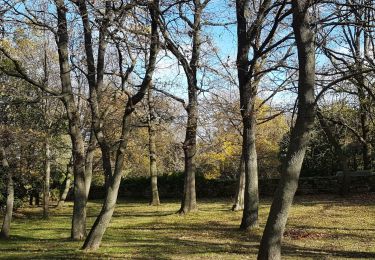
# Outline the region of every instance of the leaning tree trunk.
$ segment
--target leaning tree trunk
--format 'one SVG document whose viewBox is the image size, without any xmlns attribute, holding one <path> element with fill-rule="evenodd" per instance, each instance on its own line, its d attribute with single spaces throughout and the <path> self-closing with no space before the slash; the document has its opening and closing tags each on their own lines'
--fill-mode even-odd
<svg viewBox="0 0 375 260">
<path fill-rule="evenodd" d="M 49 216 L 49 205 L 50 197 L 49 199 L 50 187 L 50 183 L 51 163 L 51 157 L 50 144 L 48 138 L 46 139 L 45 148 L 45 157 L 46 155 L 45 162 L 45 174 L 44 183 L 43 198 L 44 202 L 43 207 L 43 218 L 47 219 Z"/>
<path fill-rule="evenodd" d="M 258 255 L 258 259 L 281 259 L 281 242 L 285 228 L 290 208 L 298 185 L 299 175 L 312 130 L 314 126 L 315 108 L 314 86 L 315 84 L 315 48 L 314 44 L 315 36 L 313 30 L 314 30 L 310 23 L 309 8 L 312 2 L 311 0 L 292 0 L 293 18 L 293 28 L 297 44 L 299 65 L 298 100 L 298 112 L 295 125 L 292 130 L 286 158 L 283 164 L 281 176 L 278 187 L 275 193 L 274 198 L 264 232 L 262 238 Z"/>
<path fill-rule="evenodd" d="M 154 102 L 152 94 L 152 89 L 150 88 L 149 87 L 148 94 L 149 119 L 148 122 L 149 144 L 150 171 L 151 181 L 151 188 L 152 196 L 151 200 L 150 205 L 156 206 L 160 205 L 159 195 L 157 181 L 157 173 L 156 150 L 156 145 L 155 138 L 156 140 L 155 121 L 156 117 L 154 105 Z"/>
<path fill-rule="evenodd" d="M 7 177 L 7 191 L 6 208 L 2 228 L 0 234 L 0 238 L 7 239 L 10 237 L 10 227 L 12 218 L 14 199 L 14 186 L 12 172 L 9 167 L 8 160 L 7 162 L 5 148 L 1 146 L 2 159 L 2 163 L 3 171 L 6 173 Z"/>
<path fill-rule="evenodd" d="M 100 213 L 93 225 L 83 245 L 82 249 L 87 250 L 95 250 L 99 248 L 101 241 L 106 229 L 108 226 L 113 214 L 115 207 L 117 199 L 118 192 L 121 181 L 122 171 L 124 163 L 124 153 L 126 149 L 127 145 L 127 141 L 129 137 L 130 127 L 131 114 L 129 114 L 124 116 L 123 123 L 123 131 L 120 142 L 118 150 L 117 150 L 115 167 L 113 175 L 109 176 L 108 177 L 105 201 L 104 202 Z"/>
<path fill-rule="evenodd" d="M 246 116 L 243 120 L 243 150 L 245 169 L 245 179 L 244 202 L 243 216 L 241 222 L 240 229 L 245 230 L 251 229 L 258 226 L 258 209 L 259 205 L 258 184 L 257 156 L 256 149 L 255 141 L 256 125 L 256 119 L 254 113 L 250 113 L 248 117 Z"/>
<path fill-rule="evenodd" d="M 183 145 L 184 155 L 184 161 L 185 165 L 184 170 L 184 187 L 181 205 L 181 209 L 177 212 L 180 214 L 186 214 L 193 211 L 197 210 L 196 194 L 195 179 L 195 166 L 196 144 L 197 122 L 198 115 L 197 102 L 196 92 L 194 97 L 190 99 L 189 105 L 187 109 L 188 115 L 185 140 Z M 191 95 L 193 91 L 190 88 L 189 95 Z"/>
<path fill-rule="evenodd" d="M 234 203 L 232 207 L 232 211 L 238 211 L 243 210 L 244 206 L 244 202 L 245 184 L 245 163 L 243 157 L 243 155 L 241 155 L 240 164 L 237 180 L 236 187 L 236 191 Z"/>
<path fill-rule="evenodd" d="M 58 203 L 57 206 L 59 208 L 63 207 L 64 204 L 70 189 L 72 176 L 72 165 L 70 162 L 67 166 L 67 170 L 65 182 L 65 186 L 63 191 L 61 195 Z"/>
</svg>

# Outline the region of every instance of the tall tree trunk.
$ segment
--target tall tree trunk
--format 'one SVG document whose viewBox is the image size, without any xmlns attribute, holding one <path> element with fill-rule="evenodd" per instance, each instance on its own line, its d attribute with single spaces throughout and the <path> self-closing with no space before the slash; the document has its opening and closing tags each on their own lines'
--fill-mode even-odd
<svg viewBox="0 0 375 260">
<path fill-rule="evenodd" d="M 299 65 L 298 100 L 298 112 L 296 122 L 291 132 L 291 137 L 286 158 L 283 164 L 281 176 L 278 187 L 275 193 L 274 198 L 264 232 L 262 238 L 258 255 L 258 259 L 281 259 L 281 242 L 285 228 L 289 211 L 297 188 L 301 168 L 312 130 L 314 125 L 315 109 L 314 87 L 315 83 L 315 36 L 311 25 L 310 10 L 310 6 L 313 0 L 292 0 L 293 22 L 293 28 L 297 44 Z"/>
<path fill-rule="evenodd" d="M 197 211 L 195 176 L 196 167 L 195 163 L 196 149 L 197 124 L 198 120 L 198 109 L 197 76 L 198 63 L 200 58 L 201 34 L 201 17 L 204 6 L 199 0 L 194 0 L 194 23 L 192 28 L 193 32 L 192 39 L 192 53 L 189 66 L 185 64 L 184 68 L 187 79 L 188 89 L 188 100 L 189 102 L 186 108 L 187 114 L 187 122 L 185 135 L 185 139 L 183 144 L 184 156 L 184 188 L 181 202 L 181 206 L 178 212 L 180 214 L 186 214 L 190 212 Z"/>
<path fill-rule="evenodd" d="M 184 161 L 185 165 L 184 170 L 184 187 L 181 205 L 181 209 L 177 212 L 180 214 L 186 214 L 193 211 L 197 210 L 196 194 L 195 177 L 195 167 L 196 143 L 197 121 L 198 115 L 196 90 L 194 91 L 195 95 L 190 92 L 193 92 L 190 88 L 189 95 L 193 96 L 189 101 L 189 105 L 187 109 L 188 115 L 185 140 L 183 145 L 184 155 Z"/>
<path fill-rule="evenodd" d="M 74 187 L 74 201 L 72 222 L 71 237 L 74 240 L 82 240 L 86 235 L 86 205 L 87 201 L 85 175 L 85 157 L 84 140 L 82 136 L 79 112 L 75 103 L 72 87 L 70 73 L 71 70 L 69 60 L 69 36 L 67 26 L 67 20 L 66 15 L 67 9 L 63 0 L 55 0 L 55 3 L 57 11 L 58 25 L 56 41 L 58 49 L 60 70 L 60 75 L 63 97 L 61 98 L 66 109 L 69 125 L 69 133 L 72 141 L 73 159 Z"/>
<path fill-rule="evenodd" d="M 249 60 L 249 54 L 252 40 L 254 45 L 259 45 L 259 41 L 253 40 L 260 38 L 261 27 L 264 19 L 265 12 L 272 1 L 267 0 L 262 2 L 259 8 L 258 14 L 254 22 L 249 26 L 250 21 L 249 12 L 250 4 L 248 0 L 236 0 L 236 7 L 237 29 L 237 71 L 239 84 L 240 98 L 240 105 L 243 127 L 243 132 L 242 153 L 245 166 L 245 179 L 244 202 L 243 217 L 240 225 L 240 229 L 245 230 L 258 226 L 258 209 L 259 205 L 258 182 L 257 156 L 255 139 L 256 127 L 256 118 L 255 101 L 257 93 L 258 83 L 260 78 L 257 74 L 258 70 L 262 67 L 260 57 L 255 55 L 251 60 L 251 66 Z M 254 28 L 252 31 L 247 27 Z"/>
<path fill-rule="evenodd" d="M 244 204 L 243 215 L 240 227 L 243 230 L 247 230 L 258 226 L 258 209 L 259 205 L 258 184 L 257 156 L 255 142 L 255 138 L 256 118 L 253 112 L 250 117 L 245 117 L 243 120 L 243 151 L 245 167 L 245 181 L 244 200 Z"/>
<path fill-rule="evenodd" d="M 150 204 L 151 205 L 155 206 L 160 205 L 160 202 L 157 181 L 157 175 L 156 148 L 156 144 L 155 140 L 156 138 L 155 123 L 156 117 L 154 105 L 154 100 L 152 94 L 152 90 L 153 89 L 149 88 L 148 93 L 148 98 L 149 118 L 148 122 L 149 144 L 149 152 L 150 166 L 151 186 L 152 196 Z"/>
<path fill-rule="evenodd" d="M 245 164 L 243 155 L 241 155 L 239 170 L 237 179 L 236 188 L 235 200 L 233 205 L 232 207 L 232 211 L 236 211 L 243 210 L 244 206 L 245 183 Z"/>
<path fill-rule="evenodd" d="M 59 208 L 63 207 L 64 204 L 67 196 L 70 189 L 72 176 L 72 165 L 70 161 L 67 165 L 66 174 L 65 182 L 65 186 L 63 191 L 61 195 L 58 203 L 57 206 Z"/>
<path fill-rule="evenodd" d="M 0 238 L 7 239 L 10 237 L 10 228 L 12 217 L 13 212 L 14 196 L 14 190 L 13 175 L 6 158 L 6 152 L 4 147 L 1 147 L 2 160 L 2 164 L 3 170 L 6 174 L 7 176 L 7 190 L 6 209 L 3 222 L 3 223 L 0 234 Z"/>
<path fill-rule="evenodd" d="M 46 137 L 45 148 L 45 154 L 46 158 L 45 159 L 45 173 L 44 184 L 43 197 L 44 201 L 43 208 L 43 218 L 47 219 L 49 216 L 49 205 L 50 197 L 49 199 L 50 187 L 50 183 L 51 163 L 51 155 L 49 139 L 47 138 Z"/>
<path fill-rule="evenodd" d="M 201 35 L 202 26 L 201 21 L 202 14 L 209 1 L 192 0 L 193 21 L 188 22 L 187 25 L 191 30 L 192 44 L 191 56 L 190 60 L 187 59 L 184 53 L 180 51 L 180 46 L 173 41 L 169 36 L 165 24 L 159 18 L 159 24 L 167 47 L 179 61 L 183 68 L 187 79 L 188 93 L 188 103 L 186 107 L 184 101 L 183 103 L 187 113 L 187 120 L 185 140 L 183 145 L 184 155 L 184 186 L 181 203 L 181 206 L 177 213 L 182 214 L 197 210 L 195 179 L 195 166 L 196 144 L 198 113 L 198 94 L 197 73 L 199 66 L 201 47 L 202 42 Z M 186 21 L 186 16 L 182 19 Z"/>
<path fill-rule="evenodd" d="M 100 213 L 90 231 L 84 243 L 82 249 L 87 250 L 96 250 L 100 245 L 103 236 L 108 226 L 114 211 L 116 203 L 124 165 L 124 158 L 130 131 L 131 123 L 131 116 L 134 110 L 134 106 L 141 101 L 150 87 L 153 73 L 155 69 L 156 59 L 159 48 L 159 42 L 157 26 L 157 17 L 159 8 L 159 4 L 158 0 L 154 0 L 149 6 L 149 10 L 151 18 L 151 37 L 149 53 L 149 58 L 144 78 L 137 93 L 129 98 L 126 105 L 123 117 L 120 140 L 116 153 L 115 164 L 113 171 L 110 161 L 110 151 L 107 152 L 108 144 L 102 129 L 100 119 L 98 115 L 99 110 L 98 97 L 96 92 L 98 87 L 101 86 L 101 81 L 104 74 L 104 49 L 105 35 L 107 26 L 104 19 L 100 30 L 101 34 L 99 37 L 100 52 L 98 54 L 98 72 L 101 76 L 97 75 L 99 79 L 96 86 L 90 84 L 90 103 L 93 119 L 94 131 L 102 152 L 103 167 L 107 177 L 106 196 Z M 90 48 L 87 44 L 91 40 L 85 14 L 85 2 L 79 2 L 79 5 L 84 25 L 86 37 L 85 46 L 88 57 L 92 57 Z M 111 10 L 111 5 L 110 1 L 106 1 L 106 14 Z"/>
</svg>

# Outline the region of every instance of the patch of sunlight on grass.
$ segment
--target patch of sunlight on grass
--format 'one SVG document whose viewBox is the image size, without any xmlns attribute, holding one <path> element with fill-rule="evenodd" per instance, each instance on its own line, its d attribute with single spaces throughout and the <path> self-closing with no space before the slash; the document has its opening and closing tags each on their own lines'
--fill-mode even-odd
<svg viewBox="0 0 375 260">
<path fill-rule="evenodd" d="M 68 202 L 63 209 L 51 209 L 51 217 L 47 220 L 42 220 L 42 208 L 23 208 L 18 211 L 11 228 L 12 238 L 8 241 L 0 241 L 0 259 L 117 259 L 150 259 L 256 259 L 259 243 L 269 210 L 270 200 L 261 201 L 260 212 L 260 228 L 249 232 L 239 231 L 238 227 L 243 213 L 230 211 L 231 204 L 230 200 L 200 200 L 198 212 L 182 216 L 175 214 L 179 207 L 179 201 L 165 201 L 159 206 L 148 206 L 147 202 L 134 202 L 120 201 L 117 206 L 110 226 L 107 230 L 99 251 L 86 253 L 81 251 L 82 241 L 73 241 L 69 239 L 71 222 L 72 204 Z M 343 199 L 338 197 L 326 196 L 305 196 L 297 197 L 291 211 L 283 242 L 283 259 L 316 259 L 375 258 L 375 217 L 374 195 L 358 198 L 354 197 Z M 88 228 L 92 225 L 101 207 L 101 201 L 88 203 Z"/>
</svg>

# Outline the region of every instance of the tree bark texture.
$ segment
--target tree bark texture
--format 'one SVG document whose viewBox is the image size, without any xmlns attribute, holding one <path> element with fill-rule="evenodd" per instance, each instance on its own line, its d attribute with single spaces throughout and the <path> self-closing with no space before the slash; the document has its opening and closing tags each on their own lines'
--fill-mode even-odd
<svg viewBox="0 0 375 260">
<path fill-rule="evenodd" d="M 281 259 L 281 242 L 285 228 L 289 212 L 298 184 L 299 176 L 305 154 L 314 124 L 315 110 L 315 98 L 314 94 L 315 78 L 315 37 L 313 29 L 311 25 L 310 8 L 312 4 L 312 0 L 292 0 L 293 22 L 293 29 L 297 43 L 299 66 L 298 97 L 298 112 L 295 124 L 291 132 L 290 142 L 286 158 L 283 164 L 281 176 L 277 190 L 276 190 L 262 238 L 258 255 L 258 259 Z"/>
<path fill-rule="evenodd" d="M 91 184 L 93 171 L 94 155 L 97 143 L 97 142 L 94 131 L 91 131 L 90 135 L 90 139 L 89 144 L 86 151 L 85 168 L 85 176 L 86 196 L 88 200 Z"/>
<path fill-rule="evenodd" d="M 7 191 L 6 208 L 2 226 L 0 234 L 0 238 L 5 239 L 9 239 L 10 235 L 10 229 L 13 211 L 14 197 L 14 191 L 13 174 L 9 167 L 9 164 L 6 157 L 6 152 L 4 147 L 1 147 L 3 173 L 4 171 L 7 177 Z"/>
<path fill-rule="evenodd" d="M 196 169 L 195 160 L 197 149 L 196 144 L 198 113 L 198 94 L 197 73 L 201 50 L 201 20 L 202 12 L 206 5 L 206 3 L 202 3 L 198 0 L 194 0 L 194 14 L 193 23 L 189 25 L 192 31 L 192 53 L 190 61 L 189 63 L 180 52 L 176 50 L 177 46 L 172 46 L 171 41 L 169 41 L 169 45 L 170 49 L 179 60 L 183 60 L 182 64 L 187 78 L 188 92 L 188 104 L 186 108 L 187 114 L 187 122 L 185 135 L 185 139 L 183 144 L 184 156 L 184 188 L 181 202 L 181 206 L 178 212 L 180 214 L 185 214 L 198 210 L 197 205 L 196 196 L 195 173 Z"/>
<path fill-rule="evenodd" d="M 250 229 L 258 226 L 258 210 L 259 206 L 258 183 L 257 155 L 255 142 L 256 126 L 256 117 L 255 102 L 257 94 L 258 84 L 260 77 L 256 75 L 261 66 L 262 57 L 254 56 L 249 63 L 250 46 L 259 46 L 259 42 L 261 29 L 265 17 L 265 13 L 270 5 L 271 1 L 267 0 L 262 2 L 259 8 L 257 16 L 249 27 L 250 20 L 249 14 L 249 0 L 236 0 L 236 6 L 237 28 L 237 70 L 239 83 L 240 99 L 240 106 L 243 125 L 243 133 L 242 154 L 245 166 L 245 180 L 243 216 L 241 222 L 240 228 L 244 230 Z"/>
<path fill-rule="evenodd" d="M 73 162 L 74 184 L 74 201 L 72 222 L 71 237 L 74 240 L 82 240 L 86 235 L 86 207 L 87 201 L 85 175 L 85 155 L 84 140 L 81 133 L 80 115 L 75 103 L 71 82 L 70 72 L 71 70 L 69 60 L 69 48 L 68 50 L 69 39 L 66 14 L 67 9 L 63 0 L 55 0 L 55 4 L 57 9 L 58 26 L 56 42 L 58 47 L 60 70 L 60 75 L 63 97 L 61 98 L 66 109 L 69 125 L 69 133 L 71 138 L 73 151 Z"/>
<path fill-rule="evenodd" d="M 258 211 L 259 205 L 258 182 L 257 156 L 255 142 L 255 138 L 256 119 L 254 115 L 249 118 L 244 118 L 243 120 L 244 124 L 243 128 L 243 143 L 242 152 L 244 157 L 245 169 L 245 178 L 244 201 L 244 205 L 243 214 L 241 222 L 240 229 L 245 230 L 251 229 L 258 226 Z"/>
<path fill-rule="evenodd" d="M 244 203 L 245 183 L 245 164 L 242 154 L 241 156 L 240 163 L 236 186 L 236 191 L 234 203 L 232 207 L 232 211 L 236 211 L 243 210 L 244 208 Z"/>
<path fill-rule="evenodd" d="M 198 119 L 197 99 L 197 95 L 196 90 L 190 90 L 189 94 L 188 117 L 187 123 L 185 140 L 183 145 L 184 155 L 184 187 L 180 210 L 177 212 L 180 214 L 186 214 L 193 211 L 197 210 L 196 194 L 195 177 L 195 172 L 196 168 L 195 164 L 196 146 L 197 118 Z"/>
<path fill-rule="evenodd" d="M 124 117 L 123 124 L 124 128 L 119 148 L 116 155 L 116 163 L 113 175 L 109 176 L 107 186 L 106 196 L 101 211 L 95 221 L 83 245 L 82 249 L 87 250 L 94 250 L 98 249 L 101 243 L 104 234 L 108 226 L 113 214 L 115 207 L 117 199 L 118 191 L 120 185 L 122 173 L 122 169 L 124 164 L 124 153 L 126 149 L 128 139 L 130 130 L 131 114 Z"/>
<path fill-rule="evenodd" d="M 149 145 L 149 153 L 150 165 L 151 187 L 152 197 L 150 203 L 150 205 L 156 206 L 160 205 L 160 202 L 157 181 L 157 166 L 156 157 L 157 159 L 156 150 L 156 133 L 155 124 L 156 116 L 154 104 L 154 100 L 152 94 L 152 90 L 150 87 L 148 90 L 148 98 L 149 118 L 148 123 Z"/>
<path fill-rule="evenodd" d="M 49 216 L 49 207 L 50 195 L 49 197 L 50 189 L 50 183 L 51 163 L 51 155 L 50 144 L 48 139 L 47 137 L 45 144 L 45 173 L 44 184 L 43 197 L 44 201 L 43 206 L 43 218 L 47 219 Z"/>
</svg>

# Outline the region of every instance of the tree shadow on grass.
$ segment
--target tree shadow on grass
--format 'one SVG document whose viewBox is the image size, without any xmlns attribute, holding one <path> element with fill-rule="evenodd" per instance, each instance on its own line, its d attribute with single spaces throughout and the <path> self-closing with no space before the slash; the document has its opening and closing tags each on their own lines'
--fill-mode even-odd
<svg viewBox="0 0 375 260">
<path fill-rule="evenodd" d="M 96 252 L 85 252 L 78 250 L 79 246 L 82 242 L 73 242 L 67 238 L 59 238 L 45 239 L 33 238 L 25 236 L 14 236 L 4 245 L 0 247 L 2 252 L 7 253 L 12 253 L 7 255 L 7 259 L 104 259 L 122 259 L 126 258 L 137 259 L 168 259 L 185 257 L 186 259 L 193 258 L 200 258 L 224 256 L 231 258 L 256 257 L 259 245 L 260 235 L 255 234 L 251 235 L 240 231 L 232 225 L 213 225 L 209 226 L 201 224 L 193 225 L 181 224 L 170 226 L 163 224 L 165 226 L 153 228 L 151 226 L 139 227 L 125 227 L 105 235 L 101 248 Z M 283 258 L 293 257 L 302 259 L 308 257 L 319 259 L 323 259 L 327 257 L 350 258 L 375 259 L 375 253 L 369 252 L 337 250 L 338 249 L 318 249 L 293 245 L 285 242 L 282 249 Z M 31 246 L 38 243 L 37 247 Z M 142 233 L 142 231 L 150 231 L 146 233 Z M 57 246 L 51 248 L 51 245 Z M 45 247 L 44 244 L 49 245 Z"/>
<path fill-rule="evenodd" d="M 375 259 L 375 252 L 351 251 L 331 249 L 321 249 L 302 247 L 297 246 L 293 245 L 284 245 L 282 248 L 282 252 L 283 256 L 288 257 L 286 256 L 300 257 L 301 259 L 305 257 L 311 257 L 319 259 L 323 259 L 326 257 L 353 258 L 358 259 Z"/>
<path fill-rule="evenodd" d="M 375 232 L 375 228 L 348 228 L 340 226 L 341 227 L 335 227 L 317 226 L 299 225 L 288 225 L 288 227 L 290 227 L 302 229 L 308 229 L 327 230 L 333 230 L 344 231 L 348 231 L 352 232 L 355 231 L 362 232 L 360 231 L 369 232 Z"/>
</svg>

